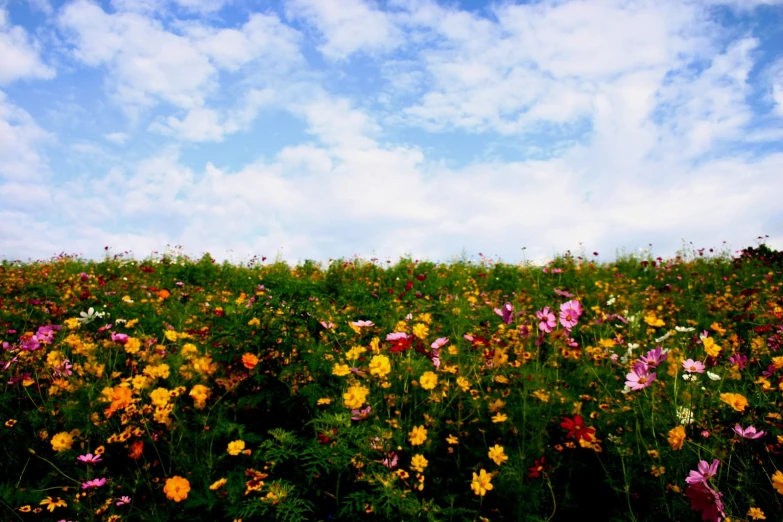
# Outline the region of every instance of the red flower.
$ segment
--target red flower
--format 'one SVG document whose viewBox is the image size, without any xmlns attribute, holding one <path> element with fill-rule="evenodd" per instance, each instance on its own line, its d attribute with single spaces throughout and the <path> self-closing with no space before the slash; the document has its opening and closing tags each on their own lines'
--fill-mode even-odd
<svg viewBox="0 0 783 522">
<path fill-rule="evenodd" d="M 392 347 L 388 350 L 393 353 L 400 353 L 405 351 L 411 348 L 412 343 L 410 338 L 402 338 L 391 341 Z"/>
<path fill-rule="evenodd" d="M 570 430 L 566 436 L 568 438 L 573 438 L 577 441 L 584 440 L 588 442 L 592 441 L 592 435 L 595 434 L 595 429 L 591 427 L 585 427 L 583 419 L 581 415 L 577 415 L 572 419 L 564 418 L 560 425 L 563 429 Z"/>
<path fill-rule="evenodd" d="M 530 472 L 528 476 L 531 478 L 538 478 L 541 473 L 545 472 L 545 458 L 543 455 L 541 458 L 534 461 L 534 466 L 529 468 Z"/>
</svg>

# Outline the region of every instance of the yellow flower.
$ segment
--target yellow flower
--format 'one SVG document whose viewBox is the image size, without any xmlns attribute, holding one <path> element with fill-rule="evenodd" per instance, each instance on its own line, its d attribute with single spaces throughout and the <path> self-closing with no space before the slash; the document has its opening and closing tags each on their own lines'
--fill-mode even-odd
<svg viewBox="0 0 783 522">
<path fill-rule="evenodd" d="M 412 332 L 414 336 L 420 339 L 425 339 L 429 333 L 429 329 L 427 325 L 423 323 L 418 323 L 413 326 Z"/>
<path fill-rule="evenodd" d="M 428 460 L 421 454 L 417 454 L 412 457 L 411 462 L 411 468 L 418 472 L 423 472 L 425 467 L 426 468 L 428 464 Z"/>
<path fill-rule="evenodd" d="M 177 332 L 172 330 L 166 330 L 164 334 L 165 338 L 168 340 L 172 342 L 176 342 L 178 337 Z"/>
<path fill-rule="evenodd" d="M 59 452 L 70 450 L 74 442 L 73 438 L 70 433 L 66 432 L 61 432 L 56 434 L 52 437 L 51 444 L 54 451 Z"/>
<path fill-rule="evenodd" d="M 158 407 L 164 407 L 169 402 L 170 396 L 170 391 L 164 388 L 160 387 L 150 393 L 150 398 L 153 404 Z"/>
<path fill-rule="evenodd" d="M 479 474 L 473 473 L 473 479 L 471 485 L 471 487 L 475 494 L 480 496 L 484 496 L 488 490 L 492 490 L 494 486 L 491 483 L 491 475 L 486 473 L 485 469 L 481 469 Z"/>
<path fill-rule="evenodd" d="M 205 404 L 208 399 L 211 392 L 209 388 L 204 385 L 198 384 L 193 386 L 192 390 L 190 391 L 189 395 L 195 402 L 195 407 L 198 409 L 203 409 L 205 406 Z"/>
<path fill-rule="evenodd" d="M 751 507 L 747 513 L 746 516 L 753 519 L 754 520 L 765 520 L 766 518 L 764 512 L 759 508 L 755 507 Z"/>
<path fill-rule="evenodd" d="M 430 390 L 434 389 L 437 384 L 438 378 L 434 372 L 428 371 L 421 375 L 419 382 L 421 387 L 426 390 Z"/>
<path fill-rule="evenodd" d="M 30 512 L 32 509 L 30 505 L 27 505 L 20 507 L 18 510 L 25 513 Z"/>
<path fill-rule="evenodd" d="M 673 450 L 680 450 L 683 448 L 684 442 L 686 438 L 686 434 L 685 430 L 683 426 L 678 426 L 668 431 L 668 441 Z"/>
<path fill-rule="evenodd" d="M 227 479 L 226 478 L 222 478 L 220 479 L 209 486 L 209 489 L 213 491 L 217 490 L 221 488 L 227 483 Z"/>
<path fill-rule="evenodd" d="M 422 424 L 413 428 L 411 432 L 409 432 L 409 439 L 412 445 L 422 445 L 426 441 L 427 437 L 427 431 Z"/>
<path fill-rule="evenodd" d="M 504 453 L 504 449 L 501 445 L 496 445 L 489 448 L 488 457 L 494 461 L 496 465 L 501 465 L 510 458 Z"/>
<path fill-rule="evenodd" d="M 717 345 L 711 337 L 706 337 L 702 340 L 705 352 L 712 357 L 717 357 L 720 353 L 721 347 Z"/>
<path fill-rule="evenodd" d="M 773 474 L 771 478 L 773 487 L 779 494 L 783 495 L 783 473 L 779 470 Z"/>
<path fill-rule="evenodd" d="M 242 440 L 238 440 L 229 442 L 227 450 L 230 455 L 235 456 L 239 455 L 245 448 L 245 442 Z"/>
<path fill-rule="evenodd" d="M 45 505 L 48 511 L 52 512 L 58 507 L 67 507 L 67 503 L 65 501 L 58 497 L 53 498 L 47 495 L 47 498 L 41 501 L 39 505 Z"/>
<path fill-rule="evenodd" d="M 656 317 L 655 313 L 651 312 L 644 316 L 645 322 L 649 325 L 655 327 L 661 327 L 665 325 L 664 321 Z"/>
<path fill-rule="evenodd" d="M 447 438 L 446 440 L 448 444 L 452 445 L 456 445 L 459 443 L 458 438 L 453 435 L 450 434 Z"/>
<path fill-rule="evenodd" d="M 351 386 L 343 396 L 345 406 L 352 409 L 358 409 L 363 405 L 369 392 L 369 389 L 363 386 Z"/>
<path fill-rule="evenodd" d="M 369 365 L 370 374 L 376 376 L 380 377 L 384 377 L 389 374 L 391 370 L 390 361 L 388 357 L 384 355 L 374 355 Z"/>
<path fill-rule="evenodd" d="M 331 399 L 329 398 L 321 398 L 317 400 L 317 405 L 327 405 L 331 403 Z"/>
<path fill-rule="evenodd" d="M 460 387 L 463 392 L 467 392 L 470 388 L 470 384 L 468 380 L 464 377 L 458 377 L 456 381 L 457 385 Z"/>
<path fill-rule="evenodd" d="M 69 318 L 64 321 L 65 326 L 70 330 L 74 330 L 78 328 L 81 324 L 81 323 L 78 318 Z"/>
<path fill-rule="evenodd" d="M 350 367 L 346 364 L 335 364 L 332 370 L 332 374 L 341 377 L 349 374 L 350 372 Z"/>
<path fill-rule="evenodd" d="M 349 360 L 356 360 L 363 353 L 364 353 L 368 350 L 362 346 L 355 346 L 346 352 L 346 358 Z"/>
<path fill-rule="evenodd" d="M 124 345 L 124 349 L 126 353 L 132 354 L 136 354 L 140 350 L 141 346 L 141 341 L 137 338 L 133 337 L 129 337 Z"/>
<path fill-rule="evenodd" d="M 745 410 L 748 406 L 748 402 L 746 398 L 742 395 L 737 393 L 724 393 L 720 395 L 721 401 L 731 406 L 735 410 L 741 412 Z"/>
<path fill-rule="evenodd" d="M 548 392 L 544 390 L 536 390 L 531 394 L 543 402 L 548 402 L 550 397 Z"/>
<path fill-rule="evenodd" d="M 498 413 L 492 417 L 492 422 L 495 423 L 500 423 L 504 422 L 508 419 L 507 415 L 506 415 L 502 413 Z"/>
<path fill-rule="evenodd" d="M 176 502 L 179 502 L 186 499 L 190 490 L 190 485 L 188 480 L 179 476 L 175 476 L 167 480 L 164 489 L 164 493 L 166 493 L 167 498 Z"/>
<path fill-rule="evenodd" d="M 259 318 L 255 317 L 248 321 L 247 325 L 252 326 L 256 326 L 260 325 L 260 321 Z"/>
</svg>

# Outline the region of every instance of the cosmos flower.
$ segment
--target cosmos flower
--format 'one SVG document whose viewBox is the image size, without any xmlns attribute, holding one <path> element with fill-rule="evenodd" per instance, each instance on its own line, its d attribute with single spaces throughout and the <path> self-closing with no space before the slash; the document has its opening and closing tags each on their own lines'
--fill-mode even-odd
<svg viewBox="0 0 783 522">
<path fill-rule="evenodd" d="M 550 312 L 550 307 L 545 307 L 537 312 L 536 311 L 536 316 L 540 321 L 538 325 L 540 330 L 547 333 L 551 333 L 556 325 L 556 318 L 554 314 Z"/>
<path fill-rule="evenodd" d="M 744 429 L 738 424 L 734 427 L 733 431 L 738 435 L 747 439 L 755 440 L 761 438 L 765 433 L 765 431 L 756 431 L 755 427 L 749 426 Z"/>
</svg>

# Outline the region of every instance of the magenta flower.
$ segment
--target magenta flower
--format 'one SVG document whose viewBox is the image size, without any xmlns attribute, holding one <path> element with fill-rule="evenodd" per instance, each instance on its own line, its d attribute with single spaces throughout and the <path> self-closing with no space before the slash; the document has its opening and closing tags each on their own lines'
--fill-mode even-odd
<svg viewBox="0 0 783 522">
<path fill-rule="evenodd" d="M 627 374 L 625 385 L 629 387 L 633 391 L 641 390 L 651 385 L 651 384 L 657 377 L 657 373 L 649 373 L 647 366 L 643 363 L 638 363 L 634 367 L 632 372 Z"/>
<path fill-rule="evenodd" d="M 645 363 L 648 367 L 655 368 L 661 363 L 667 359 L 668 355 L 668 351 L 663 351 L 660 346 L 652 350 L 648 351 L 646 355 L 640 357 L 640 360 Z"/>
<path fill-rule="evenodd" d="M 98 479 L 93 479 L 83 483 L 81 484 L 82 489 L 90 489 L 97 488 L 103 486 L 106 482 L 106 478 L 102 478 Z"/>
<path fill-rule="evenodd" d="M 579 317 L 583 314 L 583 310 L 579 301 L 571 300 L 560 305 L 560 322 L 564 328 L 569 329 L 573 328 L 578 322 Z"/>
<path fill-rule="evenodd" d="M 703 460 L 698 463 L 698 470 L 691 470 L 688 477 L 684 480 L 689 484 L 693 484 L 702 483 L 706 484 L 708 480 L 717 474 L 717 469 L 720 462 L 718 459 L 714 459 L 711 465 Z"/>
<path fill-rule="evenodd" d="M 765 433 L 765 431 L 756 431 L 755 427 L 751 426 L 744 429 L 739 425 L 734 426 L 734 432 L 744 438 L 753 440 L 761 438 Z"/>
<path fill-rule="evenodd" d="M 511 324 L 513 320 L 513 311 L 514 311 L 512 303 L 507 303 L 500 309 L 496 308 L 494 310 L 497 315 L 501 316 L 504 323 L 507 324 Z"/>
<path fill-rule="evenodd" d="M 536 316 L 540 321 L 538 326 L 541 331 L 548 333 L 552 332 L 556 325 L 556 318 L 554 314 L 550 312 L 550 307 L 545 307 L 537 312 L 536 311 Z"/>
<path fill-rule="evenodd" d="M 717 492 L 705 483 L 701 482 L 689 486 L 686 490 L 685 495 L 690 499 L 691 507 L 693 510 L 702 512 L 702 520 L 709 522 L 719 522 L 725 517 L 724 506 L 721 500 L 722 494 Z"/>
<path fill-rule="evenodd" d="M 90 453 L 87 454 L 78 456 L 77 459 L 78 460 L 82 462 L 90 464 L 94 464 L 100 462 L 103 458 L 99 455 L 93 455 Z"/>
<path fill-rule="evenodd" d="M 117 506 L 121 506 L 129 504 L 131 502 L 131 498 L 127 496 L 121 496 L 117 501 L 115 505 Z"/>
<path fill-rule="evenodd" d="M 683 361 L 682 365 L 687 373 L 704 373 L 706 368 L 704 364 L 699 361 L 694 361 L 692 358 L 687 360 Z"/>
<path fill-rule="evenodd" d="M 748 360 L 747 356 L 740 354 L 733 354 L 729 359 L 730 362 L 737 365 L 739 370 L 744 369 L 746 365 Z"/>
<path fill-rule="evenodd" d="M 128 340 L 129 336 L 127 334 L 121 333 L 116 333 L 112 332 L 111 335 L 111 340 L 120 344 L 125 344 Z"/>
</svg>

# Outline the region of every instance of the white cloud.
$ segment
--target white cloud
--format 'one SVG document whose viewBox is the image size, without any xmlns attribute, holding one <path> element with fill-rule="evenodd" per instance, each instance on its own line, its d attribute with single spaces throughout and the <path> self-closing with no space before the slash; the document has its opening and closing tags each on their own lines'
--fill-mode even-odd
<svg viewBox="0 0 783 522">
<path fill-rule="evenodd" d="M 112 133 L 104 134 L 104 138 L 109 141 L 118 145 L 122 145 L 126 143 L 129 137 L 128 134 L 120 132 L 116 132 Z"/>
<path fill-rule="evenodd" d="M 135 13 L 106 14 L 100 7 L 85 0 L 78 0 L 64 7 L 59 19 L 60 26 L 72 34 L 75 46 L 74 55 L 86 64 L 92 66 L 107 65 L 110 71 L 107 78 L 120 102 L 135 107 L 149 107 L 162 100 L 179 107 L 190 108 L 203 105 L 206 95 L 216 87 L 216 69 L 204 55 L 186 38 L 164 30 L 158 22 Z"/>
<path fill-rule="evenodd" d="M 11 180 L 32 180 L 41 179 L 44 173 L 48 172 L 48 166 L 38 151 L 39 145 L 51 140 L 52 136 L 38 126 L 28 112 L 9 102 L 5 93 L 0 90 L 0 179 L 5 178 Z"/>
<path fill-rule="evenodd" d="M 402 36 L 387 13 L 362 0 L 292 0 L 285 5 L 288 17 L 294 19 L 304 19 L 319 31 L 324 41 L 318 48 L 323 55 L 332 60 L 345 59 L 358 52 L 370 53 L 390 51 L 402 43 Z"/>
<path fill-rule="evenodd" d="M 9 19 L 8 12 L 0 5 L 0 57 L 0 85 L 5 85 L 20 79 L 29 78 L 52 79 L 55 75 L 55 70 L 42 62 L 39 53 L 39 44 L 35 39 L 31 39 L 23 27 L 12 25 Z"/>
</svg>

